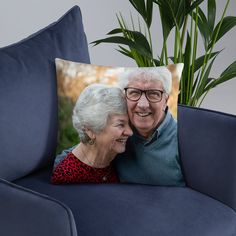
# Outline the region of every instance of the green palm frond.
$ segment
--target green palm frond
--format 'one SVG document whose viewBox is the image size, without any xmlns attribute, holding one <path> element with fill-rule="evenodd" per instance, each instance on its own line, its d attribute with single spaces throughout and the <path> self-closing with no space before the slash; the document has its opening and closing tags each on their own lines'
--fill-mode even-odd
<svg viewBox="0 0 236 236">
<path fill-rule="evenodd" d="M 236 16 L 224 16 L 231 0 L 227 0 L 219 21 L 216 22 L 216 0 L 128 0 L 139 15 L 136 23 L 134 17 L 130 13 L 131 25 L 130 27 L 120 12 L 117 18 L 119 26 L 108 33 L 106 38 L 97 40 L 91 43 L 97 45 L 103 43 L 111 43 L 119 45 L 117 51 L 134 60 L 139 67 L 144 67 L 166 65 L 171 62 L 177 63 L 184 62 L 184 67 L 180 84 L 179 103 L 194 106 L 199 106 L 209 91 L 213 88 L 223 83 L 236 77 L 236 61 L 234 62 L 223 71 L 218 78 L 211 78 L 211 72 L 216 58 L 222 50 L 215 51 L 215 45 L 231 30 L 236 26 Z M 161 48 L 159 54 L 153 51 L 153 44 L 151 28 L 153 17 L 154 7 L 158 7 L 162 29 L 163 44 L 157 47 Z M 201 35 L 203 46 L 205 52 L 199 57 L 199 38 Z M 174 44 L 171 48 L 169 37 L 172 32 L 174 36 Z M 207 2 L 203 7 L 200 3 Z"/>
</svg>

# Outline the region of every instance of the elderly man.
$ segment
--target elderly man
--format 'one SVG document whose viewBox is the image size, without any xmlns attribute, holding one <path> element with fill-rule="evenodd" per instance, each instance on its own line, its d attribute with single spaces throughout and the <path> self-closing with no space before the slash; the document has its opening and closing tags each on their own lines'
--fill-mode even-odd
<svg viewBox="0 0 236 236">
<path fill-rule="evenodd" d="M 128 139 L 125 152 L 117 156 L 115 164 L 121 182 L 138 183 L 145 184 L 169 186 L 184 186 L 185 184 L 182 173 L 179 159 L 177 135 L 177 124 L 171 114 L 168 110 L 167 103 L 172 86 L 172 77 L 170 71 L 165 67 L 157 68 L 144 68 L 128 69 L 119 79 L 119 86 L 125 91 L 127 102 L 128 111 L 131 127 L 133 130 L 133 136 Z M 57 164 L 70 150 L 70 149 L 57 156 L 55 163 Z"/>
<path fill-rule="evenodd" d="M 124 89 L 126 95 L 128 108 L 128 113 L 130 121 L 134 134 L 128 140 L 125 153 L 123 153 L 116 158 L 116 165 L 119 177 L 122 182 L 127 182 L 171 186 L 185 186 L 179 161 L 177 135 L 177 124 L 168 110 L 167 103 L 172 86 L 172 75 L 166 67 L 160 67 L 158 68 L 142 68 L 129 71 L 120 79 L 120 87 Z"/>
</svg>

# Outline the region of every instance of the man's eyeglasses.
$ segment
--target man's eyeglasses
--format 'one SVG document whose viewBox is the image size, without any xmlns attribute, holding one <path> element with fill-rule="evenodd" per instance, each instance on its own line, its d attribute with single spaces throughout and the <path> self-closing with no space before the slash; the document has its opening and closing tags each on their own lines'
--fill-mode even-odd
<svg viewBox="0 0 236 236">
<path fill-rule="evenodd" d="M 145 96 L 149 102 L 154 103 L 160 102 L 162 100 L 162 96 L 164 92 L 165 91 L 155 89 L 145 90 L 141 90 L 136 88 L 129 87 L 125 88 L 124 88 L 126 96 L 126 98 L 132 101 L 138 101 L 141 97 L 144 92 Z"/>
</svg>

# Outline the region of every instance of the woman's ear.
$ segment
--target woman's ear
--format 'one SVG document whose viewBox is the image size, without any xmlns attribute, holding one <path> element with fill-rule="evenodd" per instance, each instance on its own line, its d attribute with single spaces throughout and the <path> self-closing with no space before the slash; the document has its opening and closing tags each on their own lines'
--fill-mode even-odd
<svg viewBox="0 0 236 236">
<path fill-rule="evenodd" d="M 96 139 L 96 135 L 91 129 L 87 128 L 85 128 L 85 131 L 88 136 L 91 140 L 95 140 Z"/>
</svg>

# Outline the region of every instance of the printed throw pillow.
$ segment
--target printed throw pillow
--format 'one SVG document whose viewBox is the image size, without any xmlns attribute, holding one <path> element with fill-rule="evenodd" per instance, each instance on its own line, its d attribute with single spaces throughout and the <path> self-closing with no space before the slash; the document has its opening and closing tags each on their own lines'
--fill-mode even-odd
<svg viewBox="0 0 236 236">
<path fill-rule="evenodd" d="M 78 134 L 73 127 L 72 122 L 72 113 L 74 105 L 82 90 L 87 86 L 92 83 L 100 83 L 112 85 L 116 86 L 119 77 L 123 76 L 128 70 L 144 69 L 156 71 L 160 70 L 160 67 L 144 68 L 131 68 L 119 67 L 103 66 L 80 63 L 64 60 L 57 58 L 55 62 L 56 63 L 57 79 L 58 104 L 59 118 L 58 143 L 57 149 L 57 153 L 61 153 L 63 149 L 64 150 L 69 148 L 73 146 L 79 142 Z M 170 95 L 167 104 L 170 112 L 175 119 L 177 116 L 177 105 L 179 89 L 179 82 L 183 68 L 183 64 L 171 64 L 165 67 L 171 72 L 172 76 L 172 87 Z"/>
</svg>

